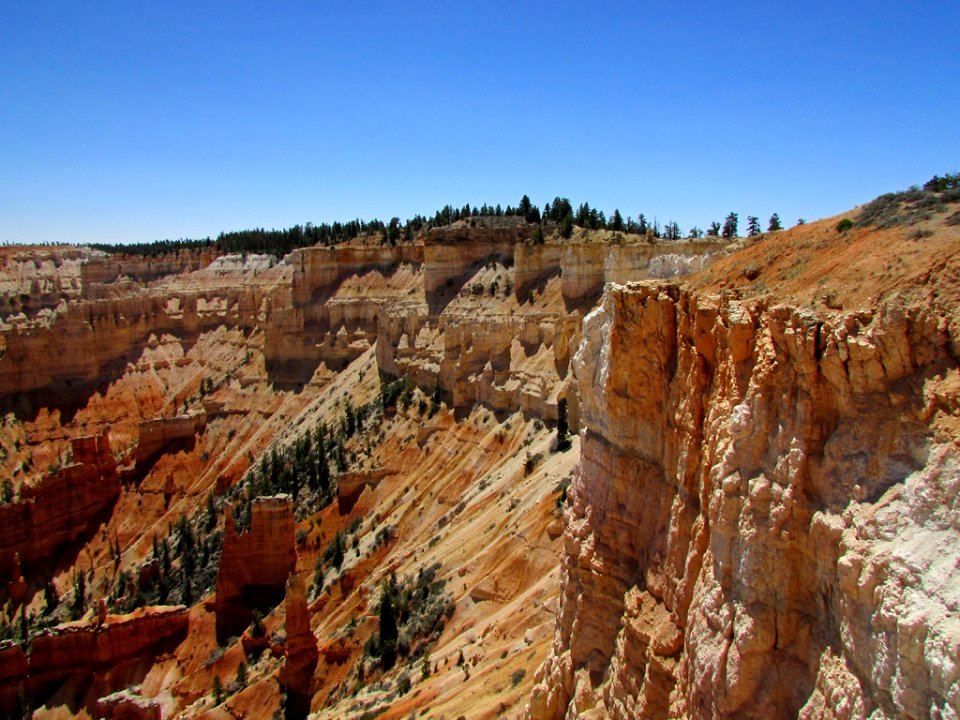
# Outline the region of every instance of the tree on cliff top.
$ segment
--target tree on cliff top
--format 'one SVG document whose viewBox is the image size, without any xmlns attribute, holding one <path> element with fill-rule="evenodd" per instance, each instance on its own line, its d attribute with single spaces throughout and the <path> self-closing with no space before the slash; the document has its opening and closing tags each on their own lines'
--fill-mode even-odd
<svg viewBox="0 0 960 720">
<path fill-rule="evenodd" d="M 737 236 L 738 232 L 738 214 L 731 211 L 725 219 L 722 230 L 722 237 L 725 239 L 731 239 Z"/>
</svg>

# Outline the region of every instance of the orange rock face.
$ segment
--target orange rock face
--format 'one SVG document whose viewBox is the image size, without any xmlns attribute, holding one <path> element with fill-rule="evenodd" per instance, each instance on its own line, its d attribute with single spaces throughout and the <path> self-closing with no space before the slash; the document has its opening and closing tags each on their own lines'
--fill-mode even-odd
<svg viewBox="0 0 960 720">
<path fill-rule="evenodd" d="M 88 700 L 87 690 L 95 686 L 94 696 L 100 696 L 126 685 L 126 677 L 132 666 L 152 659 L 156 654 L 176 646 L 186 635 L 188 623 L 186 607 L 156 607 L 138 611 L 129 616 L 109 616 L 102 625 L 78 625 L 62 626 L 33 638 L 28 656 L 18 646 L 0 649 L 0 697 L 10 698 L 22 689 L 34 704 L 42 700 L 65 679 L 70 679 L 71 691 L 79 702 Z M 6 701 L 2 707 L 12 707 Z"/>
<path fill-rule="evenodd" d="M 217 635 L 222 641 L 232 635 L 239 635 L 252 619 L 253 610 L 274 607 L 284 596 L 287 578 L 295 569 L 296 557 L 292 500 L 288 494 L 270 497 L 259 497 L 252 502 L 250 526 L 249 530 L 237 534 L 231 506 L 225 508 L 225 527 L 222 553 L 216 581 Z"/>
<path fill-rule="evenodd" d="M 304 579 L 301 575 L 291 574 L 286 583 L 285 608 L 285 624 L 287 636 L 285 658 L 280 680 L 282 685 L 287 689 L 288 701 L 291 706 L 287 716 L 306 716 L 313 696 L 313 675 L 319 659 L 319 652 L 315 636 L 311 630 Z"/>
<path fill-rule="evenodd" d="M 97 523 L 100 515 L 112 505 L 120 491 L 115 461 L 111 452 L 108 434 L 97 437 L 83 437 L 72 440 L 72 461 L 33 485 L 24 486 L 17 501 L 0 506 L 0 575 L 12 572 L 15 555 L 19 554 L 20 560 L 27 567 L 43 566 L 66 544 L 91 531 Z"/>
</svg>

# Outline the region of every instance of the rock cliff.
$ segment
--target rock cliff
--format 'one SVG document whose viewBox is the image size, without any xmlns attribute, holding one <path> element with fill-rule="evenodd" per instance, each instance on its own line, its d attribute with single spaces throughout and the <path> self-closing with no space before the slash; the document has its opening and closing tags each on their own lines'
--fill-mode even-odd
<svg viewBox="0 0 960 720">
<path fill-rule="evenodd" d="M 0 505 L 0 577 L 8 578 L 14 567 L 15 558 L 31 569 L 47 568 L 65 546 L 92 531 L 115 501 L 121 491 L 116 462 L 111 451 L 108 433 L 100 436 L 75 438 L 71 442 L 71 459 L 35 483 L 23 485 L 17 500 Z"/>
<path fill-rule="evenodd" d="M 238 534 L 230 504 L 225 507 L 225 526 L 223 547 L 216 582 L 217 634 L 221 640 L 240 633 L 250 622 L 255 609 L 269 609 L 283 599 L 288 575 L 295 570 L 296 557 L 292 498 L 288 495 L 256 498 L 252 503 L 249 529 Z"/>
<path fill-rule="evenodd" d="M 182 607 L 153 607 L 125 616 L 107 616 L 102 623 L 62 626 L 33 638 L 28 655 L 19 645 L 0 649 L 0 698 L 6 698 L 3 707 L 9 709 L 19 696 L 29 698 L 36 705 L 54 691 L 71 696 L 77 705 L 89 700 L 88 690 L 95 685 L 95 696 L 106 694 L 126 685 L 129 677 L 138 675 L 137 665 L 148 664 L 159 653 L 167 651 L 181 642 L 187 633 L 188 621 L 186 609 Z"/>
<path fill-rule="evenodd" d="M 531 718 L 637 717 L 948 717 L 960 701 L 956 664 L 960 623 L 956 618 L 957 589 L 949 579 L 960 540 L 957 512 L 957 447 L 929 425 L 934 414 L 955 412 L 937 393 L 957 375 L 957 339 L 937 304 L 908 308 L 896 302 L 863 312 L 829 314 L 729 296 L 705 297 L 673 285 L 610 286 L 600 307 L 584 322 L 584 339 L 574 360 L 582 404 L 582 453 L 568 509 L 561 602 L 553 651 L 540 671 L 530 707 Z"/>
<path fill-rule="evenodd" d="M 313 677 L 319 658 L 319 652 L 316 641 L 310 626 L 310 616 L 308 608 L 305 582 L 302 575 L 292 575 L 287 579 L 285 599 L 285 627 L 287 635 L 284 664 L 280 681 L 287 691 L 289 708 L 286 713 L 287 717 L 299 716 L 304 718 L 308 712 L 313 693 Z"/>
</svg>

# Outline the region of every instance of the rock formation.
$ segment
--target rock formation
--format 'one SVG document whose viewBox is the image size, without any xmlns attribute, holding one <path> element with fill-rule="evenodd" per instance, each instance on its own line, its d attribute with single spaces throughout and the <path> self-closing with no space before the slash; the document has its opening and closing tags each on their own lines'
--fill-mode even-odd
<svg viewBox="0 0 960 720">
<path fill-rule="evenodd" d="M 233 635 L 238 635 L 251 621 L 254 609 L 268 609 L 277 604 L 284 596 L 288 576 L 295 570 L 296 560 L 292 498 L 288 495 L 255 498 L 251 505 L 249 530 L 237 533 L 231 505 L 225 506 L 225 525 L 223 547 L 216 582 L 217 635 L 220 642 Z"/>
<path fill-rule="evenodd" d="M 89 532 L 95 527 L 101 514 L 112 505 L 120 491 L 120 484 L 116 470 L 116 462 L 111 451 L 108 433 L 98 436 L 79 437 L 71 441 L 71 460 L 33 484 L 22 486 L 18 500 L 0 506 L 0 577 L 12 573 L 15 555 L 26 566 L 45 565 L 67 544 Z"/>
<path fill-rule="evenodd" d="M 153 607 L 125 616 L 110 616 L 100 625 L 82 624 L 62 626 L 34 637 L 27 655 L 18 644 L 0 649 L 0 698 L 7 709 L 20 692 L 34 704 L 42 702 L 48 694 L 68 679 L 75 697 L 83 701 L 90 686 L 97 685 L 96 695 L 106 695 L 118 683 L 125 685 L 125 678 L 134 667 L 177 645 L 187 634 L 188 620 L 186 607 Z"/>
<path fill-rule="evenodd" d="M 755 301 L 705 298 L 671 285 L 609 287 L 601 307 L 584 322 L 584 340 L 575 358 L 584 426 L 580 466 L 573 484 L 565 540 L 563 594 L 552 655 L 540 670 L 529 710 L 532 718 L 785 717 L 946 717 L 958 707 L 957 642 L 956 595 L 949 585 L 919 579 L 950 576 L 947 548 L 958 548 L 956 448 L 937 439 L 926 421 L 937 408 L 930 380 L 956 373 L 956 341 L 932 306 L 909 311 L 896 304 L 861 313 L 828 316 Z"/>
<path fill-rule="evenodd" d="M 955 717 L 958 707 L 957 476 L 960 405 L 957 231 L 936 209 L 921 243 L 912 230 L 857 227 L 840 236 L 834 219 L 728 245 L 711 240 L 662 243 L 581 228 L 562 240 L 547 223 L 545 243 L 522 218 L 471 218 L 390 246 L 368 236 L 331 248 L 302 248 L 283 258 L 190 252 L 153 260 L 70 249 L 0 249 L 0 470 L 9 477 L 0 511 L 0 633 L 17 638 L 25 621 L 31 643 L 0 646 L 0 715 L 43 699 L 47 718 L 73 711 L 112 717 L 274 717 L 284 701 L 287 715 L 390 716 L 575 718 L 832 718 Z M 418 660 L 385 670 L 378 658 L 378 597 L 396 587 L 397 644 Z M 93 622 L 45 628 L 94 607 Z M 148 606 L 182 597 L 194 606 L 175 612 Z M 574 438 L 558 444 L 561 400 Z"/>
<path fill-rule="evenodd" d="M 319 658 L 317 643 L 310 626 L 310 617 L 307 604 L 306 589 L 303 576 L 298 574 L 291 574 L 286 582 L 285 609 L 285 625 L 287 636 L 285 658 L 280 680 L 287 692 L 286 717 L 307 717 L 312 696 L 313 677 Z"/>
</svg>

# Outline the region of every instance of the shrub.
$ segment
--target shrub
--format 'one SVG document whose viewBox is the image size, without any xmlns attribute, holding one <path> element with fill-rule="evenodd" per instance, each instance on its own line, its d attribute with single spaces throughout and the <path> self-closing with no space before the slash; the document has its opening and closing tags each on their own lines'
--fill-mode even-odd
<svg viewBox="0 0 960 720">
<path fill-rule="evenodd" d="M 539 453 L 533 454 L 531 455 L 528 450 L 524 464 L 525 475 L 530 475 L 539 463 L 543 456 Z"/>
<path fill-rule="evenodd" d="M 852 220 L 848 218 L 844 218 L 837 224 L 836 228 L 838 232 L 843 233 L 848 231 L 852 228 L 854 224 Z"/>
<path fill-rule="evenodd" d="M 517 687 L 521 683 L 524 678 L 526 674 L 526 669 L 518 669 L 512 673 L 511 678 L 511 683 L 512 687 Z"/>
</svg>

